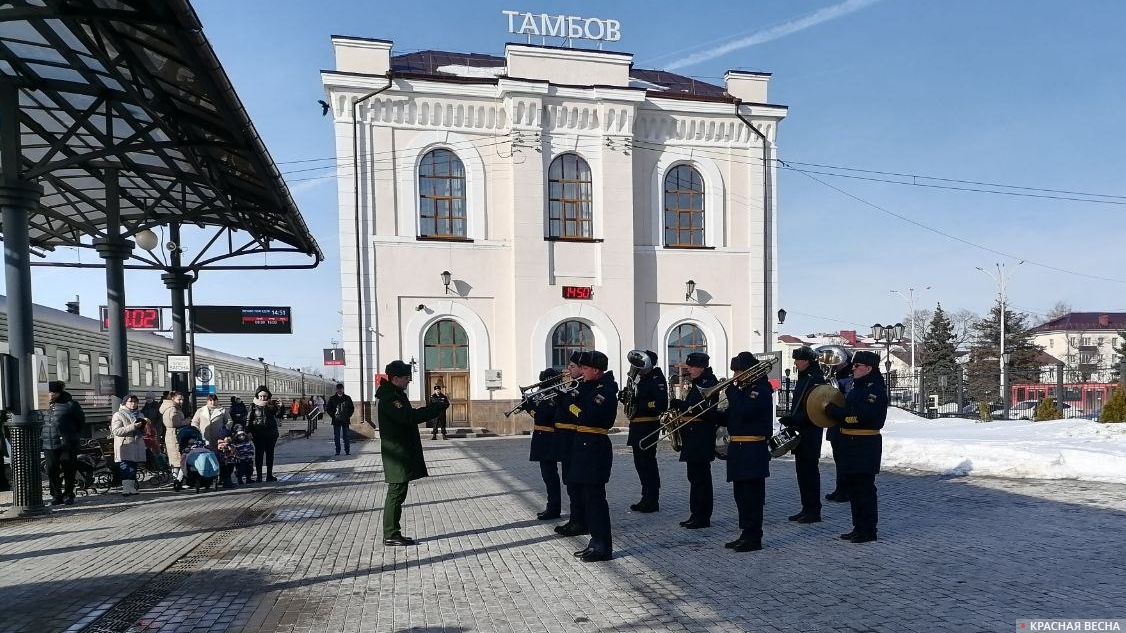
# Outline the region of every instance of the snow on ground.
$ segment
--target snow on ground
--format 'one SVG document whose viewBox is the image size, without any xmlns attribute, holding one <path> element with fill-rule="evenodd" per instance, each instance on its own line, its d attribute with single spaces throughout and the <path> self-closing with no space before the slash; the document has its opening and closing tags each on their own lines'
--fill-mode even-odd
<svg viewBox="0 0 1126 633">
<path fill-rule="evenodd" d="M 1082 418 L 1040 422 L 998 420 L 985 422 L 956 418 L 925 419 L 898 408 L 891 408 L 883 432 L 883 468 L 908 469 L 947 475 L 1053 479 L 1072 479 L 1126 484 L 1126 423 L 1104 424 Z M 823 456 L 831 456 L 830 446 L 827 441 L 823 445 Z"/>
</svg>

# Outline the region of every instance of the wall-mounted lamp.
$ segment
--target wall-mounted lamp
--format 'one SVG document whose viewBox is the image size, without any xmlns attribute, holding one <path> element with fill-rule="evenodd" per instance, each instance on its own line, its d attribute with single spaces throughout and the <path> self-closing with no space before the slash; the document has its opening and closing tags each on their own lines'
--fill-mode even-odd
<svg viewBox="0 0 1126 633">
<path fill-rule="evenodd" d="M 685 297 L 685 301 L 691 300 L 695 290 L 696 286 L 696 282 L 690 279 L 686 283 L 685 287 L 686 291 Z"/>
<path fill-rule="evenodd" d="M 409 363 L 409 364 L 411 368 L 412 375 L 417 373 L 417 362 L 413 355 Z"/>
<path fill-rule="evenodd" d="M 787 313 L 786 309 L 778 309 L 777 314 L 778 322 L 780 325 L 784 323 Z"/>
<path fill-rule="evenodd" d="M 426 304 L 418 304 L 415 309 L 417 311 L 422 311 L 426 309 L 428 307 L 424 305 Z"/>
<path fill-rule="evenodd" d="M 443 285 L 444 285 L 446 294 L 450 294 L 450 286 L 452 278 L 452 274 L 448 271 L 443 271 L 440 275 Z"/>
</svg>

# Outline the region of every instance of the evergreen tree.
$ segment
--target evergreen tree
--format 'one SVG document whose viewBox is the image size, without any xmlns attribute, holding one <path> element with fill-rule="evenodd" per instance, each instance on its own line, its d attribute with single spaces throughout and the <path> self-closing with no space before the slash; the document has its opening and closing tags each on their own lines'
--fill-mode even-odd
<svg viewBox="0 0 1126 633">
<path fill-rule="evenodd" d="M 1126 390 L 1121 385 L 1114 389 L 1110 397 L 1104 406 L 1100 415 L 1099 422 L 1107 423 L 1112 422 L 1126 422 Z"/>
<path fill-rule="evenodd" d="M 989 316 L 980 320 L 973 325 L 974 339 L 970 352 L 970 361 L 967 368 L 967 387 L 972 397 L 979 401 L 1000 402 L 1000 336 L 1001 310 L 999 300 L 991 310 Z M 1044 349 L 1032 342 L 1026 315 L 1005 309 L 1005 352 L 1011 354 L 1009 365 L 1009 384 L 1021 382 L 1040 382 L 1040 368 L 1035 359 Z"/>
<path fill-rule="evenodd" d="M 956 338 L 953 325 L 939 303 L 936 308 L 926 330 L 922 344 L 920 365 L 922 369 L 924 384 L 929 394 L 934 393 L 939 395 L 940 405 L 954 400 L 957 389 L 958 372 L 957 361 Z M 945 387 L 941 385 L 941 378 L 945 378 Z"/>
<path fill-rule="evenodd" d="M 1041 421 L 1056 420 L 1064 418 L 1064 412 L 1056 405 L 1052 396 L 1048 395 L 1039 402 L 1034 413 L 1034 421 Z"/>
</svg>

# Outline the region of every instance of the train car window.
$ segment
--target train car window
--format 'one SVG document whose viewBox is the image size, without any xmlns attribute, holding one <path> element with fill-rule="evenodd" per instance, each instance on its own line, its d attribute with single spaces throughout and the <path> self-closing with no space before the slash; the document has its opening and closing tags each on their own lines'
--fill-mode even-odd
<svg viewBox="0 0 1126 633">
<path fill-rule="evenodd" d="M 69 351 L 65 349 L 59 348 L 56 351 L 56 371 L 57 379 L 65 383 L 70 379 L 70 358 Z"/>
<path fill-rule="evenodd" d="M 166 365 L 162 362 L 158 362 L 156 366 L 156 377 L 159 382 L 158 386 L 163 387 L 166 385 L 167 380 L 167 376 Z"/>
<path fill-rule="evenodd" d="M 78 360 L 79 382 L 86 384 L 92 383 L 92 366 L 90 353 L 86 352 L 78 352 Z"/>
<path fill-rule="evenodd" d="M 33 349 L 33 353 L 37 355 L 44 355 L 46 354 L 45 349 L 44 347 L 40 346 L 34 346 Z"/>
<path fill-rule="evenodd" d="M 141 373 L 140 372 L 140 361 L 137 359 L 132 359 L 130 363 L 130 372 L 131 384 L 134 386 L 140 386 Z"/>
<path fill-rule="evenodd" d="M 108 356 L 100 355 L 98 357 L 98 375 L 110 375 L 109 360 Z"/>
<path fill-rule="evenodd" d="M 144 385 L 149 387 L 153 386 L 154 382 L 154 366 L 152 361 L 145 361 Z"/>
</svg>

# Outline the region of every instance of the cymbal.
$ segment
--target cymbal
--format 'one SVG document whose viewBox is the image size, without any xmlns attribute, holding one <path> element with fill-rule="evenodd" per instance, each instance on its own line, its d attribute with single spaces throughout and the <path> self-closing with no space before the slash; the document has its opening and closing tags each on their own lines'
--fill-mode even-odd
<svg viewBox="0 0 1126 633">
<path fill-rule="evenodd" d="M 818 385 L 811 390 L 806 399 L 806 414 L 815 425 L 822 428 L 830 428 L 836 425 L 836 421 L 825 412 L 825 404 L 832 403 L 842 407 L 846 404 L 844 396 L 837 388 L 828 385 Z"/>
</svg>

